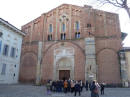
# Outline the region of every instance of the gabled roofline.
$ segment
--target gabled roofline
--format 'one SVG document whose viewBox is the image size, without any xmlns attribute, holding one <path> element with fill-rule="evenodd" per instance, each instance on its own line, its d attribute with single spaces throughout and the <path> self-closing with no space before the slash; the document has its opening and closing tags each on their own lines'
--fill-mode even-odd
<svg viewBox="0 0 130 97">
<path fill-rule="evenodd" d="M 27 35 L 26 34 L 14 26 L 8 22 L 1 18 L 0 19 L 0 23 L 1 23 L 5 25 L 16 32 L 22 35 L 23 36 Z"/>
<path fill-rule="evenodd" d="M 85 7 L 90 8 L 96 11 L 100 11 L 109 13 L 117 15 L 119 14 L 111 12 L 98 9 L 93 8 L 91 5 L 87 5 L 81 6 L 70 4 L 64 3 L 60 5 L 55 8 L 52 9 L 48 11 L 43 13 L 39 16 L 37 17 L 39 18 L 40 17 L 48 14 L 54 10 L 56 10 L 56 9 L 61 7 L 65 5 L 69 6 L 78 7 L 82 9 L 83 8 L 87 8 Z M 27 23 L 21 26 L 21 28 L 25 27 L 29 24 L 36 20 L 37 18 L 34 19 Z"/>
<path fill-rule="evenodd" d="M 70 4 L 64 3 L 60 5 L 55 8 L 52 9 L 46 12 L 41 14 L 41 15 L 50 13 L 51 11 L 56 10 L 56 9 L 61 7 L 65 5 L 69 6 L 73 6 L 83 8 L 83 6 L 81 6 Z"/>
</svg>

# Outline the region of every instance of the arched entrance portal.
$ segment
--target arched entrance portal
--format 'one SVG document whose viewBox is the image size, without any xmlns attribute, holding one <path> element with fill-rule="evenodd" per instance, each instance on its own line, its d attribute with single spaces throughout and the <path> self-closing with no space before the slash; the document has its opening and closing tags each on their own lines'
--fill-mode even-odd
<svg viewBox="0 0 130 97">
<path fill-rule="evenodd" d="M 54 71 L 53 69 L 54 73 L 53 79 L 56 80 L 60 80 L 58 79 L 62 80 L 67 79 L 71 78 L 69 79 L 74 79 L 74 52 L 73 48 L 62 47 L 60 48 L 55 49 L 54 54 L 55 58 L 54 56 Z"/>
<path fill-rule="evenodd" d="M 69 79 L 70 77 L 70 73 L 73 73 L 72 72 L 72 66 L 73 62 L 68 58 L 66 57 L 64 57 L 60 59 L 59 60 L 57 63 L 57 71 L 58 75 L 56 75 L 60 77 L 57 77 L 61 80 Z M 72 75 L 73 74 L 71 74 L 71 75 Z M 71 78 L 72 78 L 72 77 L 71 76 Z"/>
</svg>

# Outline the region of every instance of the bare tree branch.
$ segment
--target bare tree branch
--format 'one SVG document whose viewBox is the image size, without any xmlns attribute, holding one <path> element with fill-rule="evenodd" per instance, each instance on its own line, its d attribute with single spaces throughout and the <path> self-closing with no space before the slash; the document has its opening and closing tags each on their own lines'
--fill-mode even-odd
<svg viewBox="0 0 130 97">
<path fill-rule="evenodd" d="M 121 5 L 114 2 L 112 2 L 108 0 L 107 1 L 107 3 L 111 4 L 117 7 L 121 7 L 122 9 L 122 6 Z"/>
<path fill-rule="evenodd" d="M 97 2 L 101 2 L 99 3 L 103 5 L 100 6 L 102 6 L 106 4 L 110 4 L 116 7 L 122 8 L 125 9 L 129 17 L 130 20 L 130 6 L 128 4 L 127 0 L 96 0 Z"/>
</svg>

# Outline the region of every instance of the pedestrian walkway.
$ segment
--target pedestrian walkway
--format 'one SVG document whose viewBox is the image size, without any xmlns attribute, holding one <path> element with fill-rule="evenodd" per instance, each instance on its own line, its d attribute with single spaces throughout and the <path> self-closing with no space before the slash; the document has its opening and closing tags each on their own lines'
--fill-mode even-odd
<svg viewBox="0 0 130 97">
<path fill-rule="evenodd" d="M 47 95 L 46 88 L 45 86 L 41 86 L 25 85 L 0 85 L 0 97 L 74 97 L 74 92 L 73 94 L 69 93 L 52 93 L 52 91 L 49 95 L 48 93 Z M 130 97 L 130 88 L 106 88 L 105 91 L 105 95 L 102 96 L 101 94 L 100 97 Z M 84 92 L 82 92 L 80 97 L 90 97 L 90 92 L 86 92 L 85 89 L 85 87 L 83 91 Z M 79 97 L 78 94 L 77 97 Z"/>
</svg>

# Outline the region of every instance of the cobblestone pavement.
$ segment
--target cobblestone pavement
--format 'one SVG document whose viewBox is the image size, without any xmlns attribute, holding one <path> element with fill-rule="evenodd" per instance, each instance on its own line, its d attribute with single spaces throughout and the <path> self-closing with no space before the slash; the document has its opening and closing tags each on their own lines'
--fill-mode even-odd
<svg viewBox="0 0 130 97">
<path fill-rule="evenodd" d="M 47 94 L 46 89 L 44 86 L 40 86 L 26 85 L 0 85 L 0 97 L 74 97 L 74 94 L 68 93 L 67 94 L 61 93 L 55 93 Z M 102 96 L 101 94 L 100 97 L 130 97 L 130 88 L 106 88 L 105 91 L 105 95 Z M 83 92 L 82 92 L 80 97 L 90 97 L 90 92 L 86 92 L 84 88 Z M 78 94 L 77 97 L 79 97 Z"/>
</svg>

